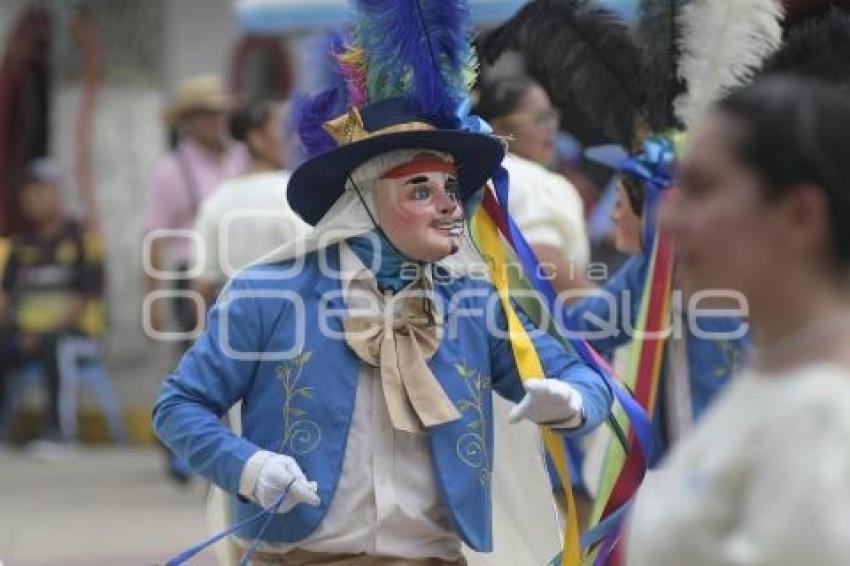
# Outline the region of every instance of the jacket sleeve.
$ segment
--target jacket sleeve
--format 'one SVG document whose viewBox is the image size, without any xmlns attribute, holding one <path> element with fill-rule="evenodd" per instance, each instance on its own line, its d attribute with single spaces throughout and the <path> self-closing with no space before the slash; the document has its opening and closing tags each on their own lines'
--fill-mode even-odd
<svg viewBox="0 0 850 566">
<path fill-rule="evenodd" d="M 159 438 L 178 455 L 186 460 L 194 471 L 233 494 L 238 494 L 240 477 L 245 463 L 259 448 L 230 431 L 220 420 L 229 408 L 246 395 L 251 385 L 258 362 L 258 353 L 263 350 L 265 343 L 261 314 L 257 302 L 247 281 L 236 278 L 211 310 L 206 330 L 182 359 L 177 368 L 165 381 L 153 410 L 154 429 Z"/>
<path fill-rule="evenodd" d="M 574 336 L 584 339 L 597 351 L 609 360 L 617 347 L 629 342 L 633 337 L 645 281 L 648 260 L 641 255 L 630 258 L 607 282 L 601 289 L 568 308 L 566 313 L 568 329 Z"/>
<path fill-rule="evenodd" d="M 563 432 L 569 436 L 581 436 L 593 430 L 605 420 L 611 409 L 613 394 L 600 375 L 581 361 L 573 352 L 533 324 L 518 305 L 514 305 L 517 315 L 530 337 L 541 362 L 546 378 L 559 379 L 568 383 L 581 393 L 584 400 L 586 420 L 583 426 Z M 524 396 L 524 391 L 516 365 L 510 341 L 506 335 L 507 323 L 503 310 L 499 307 L 496 319 L 496 336 L 491 336 L 491 348 L 490 359 L 494 390 L 507 399 L 517 402 Z"/>
</svg>

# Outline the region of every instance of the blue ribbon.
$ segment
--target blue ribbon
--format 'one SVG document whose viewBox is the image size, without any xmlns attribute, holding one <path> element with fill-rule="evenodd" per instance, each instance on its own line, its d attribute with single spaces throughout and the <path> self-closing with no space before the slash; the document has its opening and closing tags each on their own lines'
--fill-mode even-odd
<svg viewBox="0 0 850 566">
<path fill-rule="evenodd" d="M 544 296 L 550 312 L 560 320 L 562 328 L 569 328 L 569 317 L 564 309 L 558 309 L 557 294 L 550 280 L 541 278 L 540 263 L 507 208 L 509 192 L 509 175 L 505 167 L 500 167 L 493 178 L 497 199 L 509 231 L 510 238 L 514 244 L 516 253 L 522 264 L 526 275 L 537 292 Z M 642 407 L 622 385 L 614 379 L 605 368 L 598 364 L 589 346 L 583 339 L 568 339 L 583 362 L 597 372 L 603 379 L 623 408 L 634 430 L 637 441 L 646 462 L 652 453 L 653 443 L 652 426 L 650 420 Z"/>
<path fill-rule="evenodd" d="M 581 545 L 582 549 L 589 549 L 604 539 L 622 524 L 622 521 L 631 509 L 634 503 L 634 499 L 627 502 L 591 529 L 585 532 L 581 537 Z"/>
<path fill-rule="evenodd" d="M 592 547 L 601 541 L 612 538 L 612 536 L 619 536 L 621 526 L 623 521 L 633 505 L 634 501 L 630 500 L 601 522 L 581 536 L 580 543 L 582 549 L 586 550 Z M 559 566 L 561 562 L 562 553 L 559 553 L 550 561 L 548 566 Z M 606 550 L 605 555 L 609 554 L 611 549 Z M 607 549 L 603 548 L 603 552 Z"/>
<path fill-rule="evenodd" d="M 471 98 L 467 96 L 458 105 L 452 118 L 452 122 L 451 127 L 473 133 L 488 135 L 492 134 L 493 130 L 489 123 L 479 116 L 471 113 L 473 105 Z"/>
<path fill-rule="evenodd" d="M 648 138 L 644 143 L 642 152 L 637 155 L 626 160 L 620 166 L 621 171 L 634 177 L 650 185 L 657 190 L 663 190 L 673 184 L 675 177 L 674 173 L 675 151 L 671 141 L 662 137 Z"/>
<path fill-rule="evenodd" d="M 651 245 L 655 240 L 657 229 L 657 213 L 663 192 L 672 186 L 675 182 L 674 166 L 675 162 L 675 150 L 671 141 L 662 137 L 654 137 L 646 140 L 641 153 L 624 161 L 620 167 L 621 172 L 637 179 L 642 182 L 646 190 L 646 198 L 643 216 L 643 242 L 645 251 L 652 249 Z"/>
<path fill-rule="evenodd" d="M 239 566 L 248 566 L 251 558 L 256 551 L 263 535 L 277 511 L 289 492 L 290 484 L 287 488 L 270 507 L 266 508 L 217 534 L 193 546 L 168 560 L 165 566 L 180 566 L 207 548 L 221 540 L 235 533 L 242 528 L 264 517 L 265 520 L 248 550 L 244 555 Z"/>
<path fill-rule="evenodd" d="M 605 539 L 594 563 L 594 566 L 606 566 L 609 557 L 620 538 L 625 521 L 621 520 L 615 524 L 615 526 L 608 534 Z"/>
</svg>

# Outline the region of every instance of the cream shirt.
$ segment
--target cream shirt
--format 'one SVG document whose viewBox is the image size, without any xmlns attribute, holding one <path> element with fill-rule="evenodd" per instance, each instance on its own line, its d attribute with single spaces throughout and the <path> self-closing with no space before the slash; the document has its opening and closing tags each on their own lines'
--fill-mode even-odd
<svg viewBox="0 0 850 566">
<path fill-rule="evenodd" d="M 456 560 L 461 557 L 461 539 L 454 531 L 440 497 L 433 469 L 427 437 L 398 431 L 393 428 L 386 405 L 379 369 L 363 363 L 360 367 L 355 404 L 339 485 L 327 515 L 315 531 L 302 541 L 292 545 L 263 545 L 264 550 L 283 553 L 294 548 L 315 552 L 338 553 L 364 553 L 373 555 Z M 360 309 L 357 314 L 366 314 L 371 304 L 382 310 L 385 301 L 372 274 L 344 242 L 340 247 L 340 264 L 344 298 L 350 309 Z M 243 472 L 241 493 L 247 495 L 245 487 L 255 484 L 264 453 L 260 452 L 249 460 Z M 373 300 L 363 298 L 369 294 Z"/>
<path fill-rule="evenodd" d="M 705 415 L 692 434 L 673 449 L 666 464 L 646 477 L 636 502 L 628 538 L 629 566 L 707 566 L 711 565 L 784 566 L 842 566 L 850 564 L 850 370 L 828 365 L 814 365 L 781 375 L 749 373 L 731 385 Z"/>
<path fill-rule="evenodd" d="M 259 259 L 278 247 L 307 233 L 311 229 L 288 205 L 286 192 L 289 174 L 286 170 L 242 176 L 222 183 L 202 204 L 195 222 L 195 229 L 201 241 L 195 248 L 195 260 L 203 262 L 203 269 L 199 278 L 206 281 L 223 283 L 232 277 L 238 270 Z"/>
</svg>

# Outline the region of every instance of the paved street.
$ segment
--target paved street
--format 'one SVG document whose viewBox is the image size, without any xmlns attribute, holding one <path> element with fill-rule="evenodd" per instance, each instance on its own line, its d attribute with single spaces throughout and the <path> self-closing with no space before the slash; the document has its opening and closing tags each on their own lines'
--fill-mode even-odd
<svg viewBox="0 0 850 566">
<path fill-rule="evenodd" d="M 204 486 L 198 482 L 185 489 L 175 485 L 164 476 L 162 456 L 156 449 L 82 449 L 61 458 L 37 459 L 33 455 L 17 451 L 0 452 L 0 566 L 125 566 L 157 564 L 207 536 L 204 512 Z M 216 562 L 210 551 L 193 561 L 192 565 L 213 566 Z"/>
</svg>

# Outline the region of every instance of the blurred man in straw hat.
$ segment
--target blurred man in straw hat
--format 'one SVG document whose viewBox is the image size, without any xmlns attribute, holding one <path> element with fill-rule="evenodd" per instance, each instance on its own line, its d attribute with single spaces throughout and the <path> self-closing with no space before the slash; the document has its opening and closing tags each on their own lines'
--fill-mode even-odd
<svg viewBox="0 0 850 566">
<path fill-rule="evenodd" d="M 241 173 L 248 161 L 243 148 L 229 139 L 226 126 L 228 113 L 233 109 L 235 101 L 216 75 L 200 75 L 184 80 L 179 86 L 173 100 L 163 113 L 163 121 L 177 136 L 177 146 L 156 165 L 144 219 L 145 233 L 161 230 L 190 230 L 201 203 L 220 182 Z M 189 268 L 191 245 L 188 237 L 154 237 L 150 252 L 150 266 L 158 270 L 170 270 L 185 271 Z M 184 332 L 190 332 L 195 326 L 195 308 L 190 300 L 174 300 L 175 313 L 179 329 Z M 155 301 L 152 305 L 151 326 L 156 330 L 163 330 L 162 313 Z M 148 292 L 158 289 L 160 279 L 147 272 Z M 179 289 L 187 288 L 182 279 L 176 282 Z"/>
<path fill-rule="evenodd" d="M 187 291 L 189 287 L 191 243 L 188 235 L 169 234 L 160 231 L 191 230 L 201 203 L 221 182 L 242 172 L 247 165 L 247 156 L 242 146 L 231 141 L 227 133 L 227 116 L 236 103 L 217 75 L 199 75 L 185 80 L 180 84 L 172 101 L 162 115 L 166 125 L 176 136 L 177 143 L 173 150 L 162 158 L 155 168 L 144 218 L 144 230 L 152 240 L 146 264 L 146 291 L 150 293 L 159 289 L 163 281 L 154 270 L 177 272 L 185 274 L 167 283 L 178 290 Z M 170 305 L 179 330 L 189 337 L 196 326 L 200 305 L 187 296 L 171 298 Z M 152 301 L 149 307 L 149 329 L 164 331 L 162 301 Z M 184 482 L 188 477 L 184 466 L 172 459 L 169 470 L 176 479 Z M 183 340 L 182 349 L 187 348 L 191 340 Z"/>
</svg>

